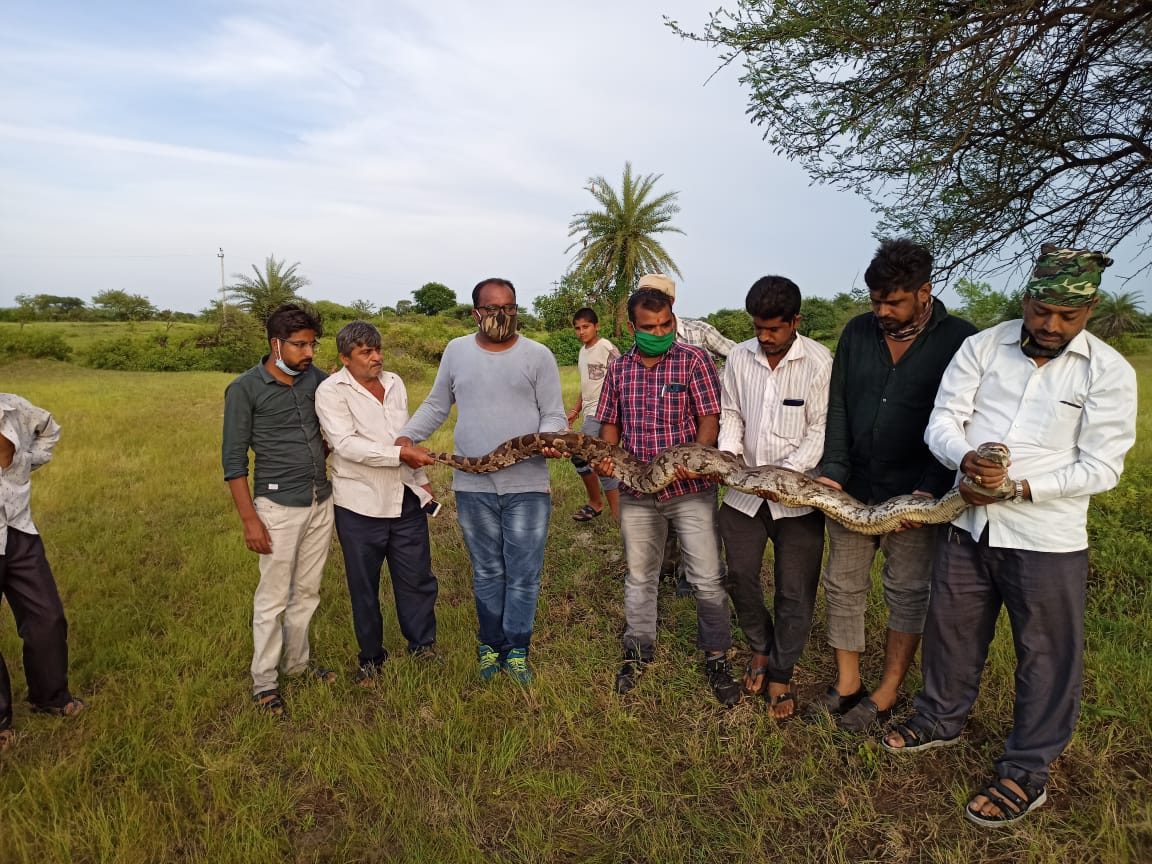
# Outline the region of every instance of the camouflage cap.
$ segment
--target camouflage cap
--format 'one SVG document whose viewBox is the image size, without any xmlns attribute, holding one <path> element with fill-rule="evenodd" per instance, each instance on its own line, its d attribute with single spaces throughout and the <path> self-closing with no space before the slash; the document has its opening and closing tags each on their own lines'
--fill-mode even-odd
<svg viewBox="0 0 1152 864">
<path fill-rule="evenodd" d="M 1089 305 L 1095 299 L 1100 283 L 1103 270 L 1112 264 L 1113 260 L 1100 252 L 1062 248 L 1050 243 L 1044 243 L 1032 276 L 1025 288 L 1025 294 L 1041 302 L 1057 306 L 1076 307 Z"/>
</svg>

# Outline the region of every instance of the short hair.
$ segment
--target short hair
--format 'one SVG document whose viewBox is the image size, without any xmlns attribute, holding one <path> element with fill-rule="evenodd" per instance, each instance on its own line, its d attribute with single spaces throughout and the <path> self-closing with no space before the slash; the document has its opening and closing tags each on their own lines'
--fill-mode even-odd
<svg viewBox="0 0 1152 864">
<path fill-rule="evenodd" d="M 597 313 L 591 307 L 583 307 L 576 312 L 573 316 L 573 325 L 580 321 L 586 321 L 594 325 L 598 325 L 599 321 Z"/>
<path fill-rule="evenodd" d="M 759 278 L 751 287 L 746 296 L 745 308 L 748 314 L 754 318 L 765 320 L 779 318 L 791 321 L 799 314 L 801 307 L 801 295 L 799 287 L 791 280 L 783 276 L 770 275 Z"/>
<path fill-rule="evenodd" d="M 629 321 L 634 325 L 636 320 L 636 309 L 641 307 L 651 312 L 659 312 L 666 308 L 671 310 L 672 301 L 668 294 L 656 289 L 644 288 L 636 291 L 629 297 L 627 307 Z"/>
<path fill-rule="evenodd" d="M 377 349 L 382 347 L 381 335 L 378 329 L 370 323 L 360 320 L 348 323 L 336 334 L 336 345 L 338 354 L 342 356 L 349 356 L 356 347 L 365 347 Z"/>
<path fill-rule="evenodd" d="M 285 340 L 294 333 L 307 329 L 314 331 L 317 338 L 323 334 L 322 319 L 318 312 L 293 304 L 283 304 L 273 311 L 268 317 L 266 323 L 266 329 L 268 340 L 274 339 Z"/>
<path fill-rule="evenodd" d="M 864 279 L 869 291 L 885 296 L 895 291 L 913 292 L 930 281 L 933 261 L 932 253 L 923 245 L 907 238 L 883 239 L 864 275 Z"/>
<path fill-rule="evenodd" d="M 480 294 L 483 288 L 493 284 L 508 288 L 512 293 L 515 300 L 516 295 L 516 291 L 512 282 L 506 279 L 497 277 L 490 277 L 479 282 L 474 288 L 472 292 L 472 301 L 473 307 L 478 307 Z"/>
</svg>

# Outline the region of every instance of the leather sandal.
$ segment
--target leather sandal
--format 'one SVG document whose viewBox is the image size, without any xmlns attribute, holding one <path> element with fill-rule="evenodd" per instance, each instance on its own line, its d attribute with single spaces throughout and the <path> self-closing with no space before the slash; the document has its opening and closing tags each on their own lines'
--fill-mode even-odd
<svg viewBox="0 0 1152 864">
<path fill-rule="evenodd" d="M 982 827 L 999 827 L 1016 822 L 1047 801 L 1046 789 L 1042 786 L 1038 789 L 1028 787 L 1018 781 L 1014 780 L 1024 793 L 1023 797 L 1010 788 L 1002 781 L 1006 778 L 997 778 L 992 784 L 977 794 L 988 798 L 991 804 L 1000 810 L 1000 814 L 996 816 L 986 816 L 973 810 L 971 805 L 976 796 L 971 799 L 965 807 L 965 815 L 968 820 Z"/>
</svg>

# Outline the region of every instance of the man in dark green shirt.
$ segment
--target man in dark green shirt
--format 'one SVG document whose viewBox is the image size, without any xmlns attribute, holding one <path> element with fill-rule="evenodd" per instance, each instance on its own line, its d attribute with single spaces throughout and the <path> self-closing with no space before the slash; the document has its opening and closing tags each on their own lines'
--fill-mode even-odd
<svg viewBox="0 0 1152 864">
<path fill-rule="evenodd" d="M 923 439 L 941 377 L 960 344 L 977 330 L 969 323 L 954 316 L 931 293 L 932 256 L 926 248 L 909 240 L 884 240 L 865 273 L 873 311 L 850 320 L 840 339 L 833 363 L 821 481 L 872 505 L 902 493 L 938 497 L 953 485 L 954 472 L 935 461 Z M 860 536 L 829 520 L 829 554 L 825 572 L 828 641 L 835 653 L 838 679 L 828 687 L 822 702 L 844 731 L 862 732 L 890 711 L 917 648 L 925 619 L 937 529 L 911 524 L 879 537 Z M 878 546 L 885 557 L 882 579 L 889 614 L 883 674 L 879 686 L 870 694 L 860 678 L 859 658 L 865 647 L 864 619 L 873 561 Z"/>
<path fill-rule="evenodd" d="M 294 305 L 283 305 L 270 315 L 267 324 L 270 352 L 261 363 L 236 378 L 225 391 L 222 457 L 224 474 L 243 525 L 246 547 L 259 555 L 260 581 L 255 592 L 253 621 L 254 653 L 251 669 L 255 704 L 275 716 L 284 716 L 287 708 L 278 688 L 278 668 L 288 675 L 306 674 L 309 678 L 329 683 L 335 680 L 335 673 L 310 661 L 308 628 L 319 601 L 319 585 L 334 526 L 330 481 L 327 476 L 324 445 L 315 409 L 315 390 L 326 375 L 312 365 L 316 341 L 322 330 L 319 317 Z M 248 484 L 248 450 L 255 455 L 254 495 Z"/>
</svg>

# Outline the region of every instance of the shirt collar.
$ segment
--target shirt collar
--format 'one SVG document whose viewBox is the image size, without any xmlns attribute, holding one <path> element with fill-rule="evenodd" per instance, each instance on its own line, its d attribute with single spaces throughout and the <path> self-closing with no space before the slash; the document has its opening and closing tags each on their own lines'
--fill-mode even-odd
<svg viewBox="0 0 1152 864">
<path fill-rule="evenodd" d="M 1002 325 L 1004 329 L 998 340 L 1000 344 L 1020 346 L 1021 341 L 1021 332 L 1023 325 L 1023 319 L 1016 319 Z M 1087 358 L 1091 358 L 1091 352 L 1086 327 L 1072 339 L 1060 356 L 1070 353 L 1074 353 Z"/>
<path fill-rule="evenodd" d="M 783 357 L 781 362 L 788 363 L 804 359 L 809 354 L 805 344 L 806 338 L 797 332 L 795 341 Z M 768 361 L 760 348 L 758 340 L 754 337 L 738 344 L 737 348 L 744 348 L 754 355 L 756 361 L 768 367 Z"/>
</svg>

